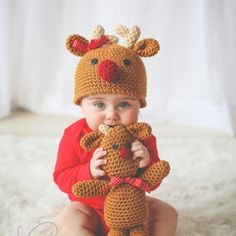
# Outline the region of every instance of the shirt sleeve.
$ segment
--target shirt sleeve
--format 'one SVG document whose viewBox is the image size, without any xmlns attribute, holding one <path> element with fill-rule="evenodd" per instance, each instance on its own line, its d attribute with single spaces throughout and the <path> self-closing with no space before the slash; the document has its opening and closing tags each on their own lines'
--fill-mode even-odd
<svg viewBox="0 0 236 236">
<path fill-rule="evenodd" d="M 73 185 L 78 181 L 92 179 L 90 171 L 90 158 L 88 158 L 89 153 L 85 151 L 81 150 L 82 149 L 79 144 L 79 140 L 68 130 L 66 130 L 60 142 L 58 152 L 57 159 L 54 171 L 53 176 L 55 182 L 62 191 L 71 194 L 71 190 Z"/>
<path fill-rule="evenodd" d="M 157 148 L 157 144 L 156 137 L 153 135 L 152 135 L 147 139 L 142 141 L 142 142 L 148 150 L 151 163 L 149 164 L 152 164 L 160 160 Z"/>
</svg>

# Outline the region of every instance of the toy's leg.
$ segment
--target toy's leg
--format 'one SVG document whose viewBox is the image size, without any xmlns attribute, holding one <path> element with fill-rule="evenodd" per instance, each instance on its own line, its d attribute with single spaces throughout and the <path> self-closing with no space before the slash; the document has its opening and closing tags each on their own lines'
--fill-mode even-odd
<svg viewBox="0 0 236 236">
<path fill-rule="evenodd" d="M 128 231 L 123 229 L 118 229 L 110 228 L 110 230 L 108 234 L 108 236 L 129 236 Z"/>
<path fill-rule="evenodd" d="M 143 225 L 138 227 L 137 227 L 130 230 L 130 236 L 148 236 L 147 228 Z"/>
</svg>

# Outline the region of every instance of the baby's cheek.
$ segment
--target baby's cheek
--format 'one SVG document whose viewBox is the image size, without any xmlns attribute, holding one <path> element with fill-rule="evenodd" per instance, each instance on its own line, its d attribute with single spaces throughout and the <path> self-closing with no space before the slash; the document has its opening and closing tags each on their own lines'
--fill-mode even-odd
<svg viewBox="0 0 236 236">
<path fill-rule="evenodd" d="M 138 121 L 138 112 L 134 111 L 129 111 L 131 112 L 127 112 L 123 119 L 123 124 L 127 126 L 128 125 L 132 124 Z"/>
<path fill-rule="evenodd" d="M 86 118 L 86 121 L 89 127 L 93 130 L 98 130 L 98 126 L 103 122 L 99 117 L 94 116 L 90 116 Z"/>
</svg>

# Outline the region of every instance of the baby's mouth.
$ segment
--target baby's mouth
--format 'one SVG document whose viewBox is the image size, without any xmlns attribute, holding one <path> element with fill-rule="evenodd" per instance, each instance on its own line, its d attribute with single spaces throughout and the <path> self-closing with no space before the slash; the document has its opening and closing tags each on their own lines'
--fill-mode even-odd
<svg viewBox="0 0 236 236">
<path fill-rule="evenodd" d="M 112 124 L 114 125 L 105 124 L 109 127 L 112 128 L 118 124 Z"/>
</svg>

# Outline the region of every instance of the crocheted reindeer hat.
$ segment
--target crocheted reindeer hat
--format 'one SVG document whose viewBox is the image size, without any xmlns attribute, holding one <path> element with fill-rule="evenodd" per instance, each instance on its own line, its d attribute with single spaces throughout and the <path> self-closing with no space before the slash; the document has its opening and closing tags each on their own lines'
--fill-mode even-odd
<svg viewBox="0 0 236 236">
<path fill-rule="evenodd" d="M 97 26 L 93 33 L 92 40 L 90 41 L 79 35 L 71 35 L 67 38 L 66 45 L 68 50 L 73 54 L 81 57 L 80 61 L 77 67 L 75 75 L 75 83 L 74 100 L 75 104 L 79 105 L 83 97 L 99 94 L 121 94 L 133 97 L 140 101 L 140 107 L 146 107 L 146 102 L 147 78 L 144 64 L 141 59 L 141 57 L 150 57 L 155 55 L 160 48 L 158 42 L 154 39 L 149 38 L 138 41 L 140 34 L 140 29 L 136 26 L 130 29 L 124 26 L 120 26 L 116 29 L 116 33 L 126 39 L 128 45 L 124 46 L 118 45 L 118 40 L 117 36 L 105 35 L 105 31 L 101 26 Z"/>
</svg>

